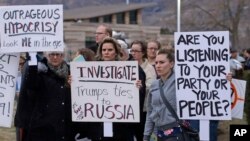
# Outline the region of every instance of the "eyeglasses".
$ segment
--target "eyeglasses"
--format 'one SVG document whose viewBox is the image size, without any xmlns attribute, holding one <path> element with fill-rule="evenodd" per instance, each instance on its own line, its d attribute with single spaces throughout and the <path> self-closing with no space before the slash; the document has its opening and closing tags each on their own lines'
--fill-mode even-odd
<svg viewBox="0 0 250 141">
<path fill-rule="evenodd" d="M 135 52 L 134 53 L 142 52 L 143 51 L 135 50 L 130 50 L 131 53 Z"/>
<path fill-rule="evenodd" d="M 60 53 L 50 53 L 49 56 L 52 57 L 61 57 L 63 55 Z"/>
<path fill-rule="evenodd" d="M 106 34 L 101 32 L 97 32 L 93 34 L 97 35 Z"/>
</svg>

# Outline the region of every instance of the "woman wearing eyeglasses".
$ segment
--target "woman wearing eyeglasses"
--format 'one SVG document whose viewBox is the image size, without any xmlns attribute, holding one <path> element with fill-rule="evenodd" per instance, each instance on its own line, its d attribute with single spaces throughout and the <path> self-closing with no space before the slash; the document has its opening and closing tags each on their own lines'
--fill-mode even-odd
<svg viewBox="0 0 250 141">
<path fill-rule="evenodd" d="M 154 67 L 148 62 L 147 57 L 147 48 L 144 42 L 142 41 L 136 40 L 131 43 L 131 48 L 130 52 L 133 57 L 134 60 L 138 61 L 138 63 L 142 68 L 144 71 L 146 75 L 146 91 L 148 91 L 153 81 L 156 80 L 156 73 Z M 144 107 L 144 111 L 146 111 L 146 107 Z M 145 100 L 144 105 L 147 103 Z M 147 100 L 147 96 L 146 94 L 146 98 Z"/>
<path fill-rule="evenodd" d="M 24 77 L 21 88 L 19 100 L 17 108 L 15 123 L 16 126 L 21 128 L 20 131 L 20 141 L 59 141 L 63 140 L 68 141 L 70 140 L 68 135 L 70 126 L 70 88 L 68 84 L 69 68 L 67 64 L 64 60 L 64 56 L 63 52 L 50 52 L 46 54 L 46 57 L 39 61 L 37 66 L 28 66 L 25 68 Z"/>
<path fill-rule="evenodd" d="M 147 58 L 148 62 L 154 67 L 155 70 L 155 61 L 158 50 L 161 48 L 161 45 L 159 41 L 155 40 L 149 40 L 147 43 Z M 158 78 L 159 78 L 158 74 L 157 77 Z M 156 73 L 157 75 L 157 72 Z"/>
<path fill-rule="evenodd" d="M 147 59 L 150 64 L 154 66 L 155 64 L 155 60 L 157 53 L 157 52 L 161 47 L 161 45 L 159 41 L 155 40 L 149 40 L 147 43 Z"/>
<path fill-rule="evenodd" d="M 138 61 L 138 63 L 145 73 L 146 77 L 146 89 L 144 102 L 142 118 L 141 124 L 142 123 L 145 123 L 146 119 L 146 114 L 147 110 L 146 109 L 148 93 L 150 87 L 153 81 L 156 80 L 156 72 L 153 66 L 148 62 L 147 57 L 147 49 L 146 45 L 143 41 L 137 40 L 136 40 L 131 43 L 131 48 L 130 52 L 134 60 Z M 138 129 L 137 133 L 138 132 L 142 133 L 140 134 L 142 135 L 144 128 L 144 124 Z M 143 137 L 139 138 L 142 139 L 142 138 Z"/>
</svg>

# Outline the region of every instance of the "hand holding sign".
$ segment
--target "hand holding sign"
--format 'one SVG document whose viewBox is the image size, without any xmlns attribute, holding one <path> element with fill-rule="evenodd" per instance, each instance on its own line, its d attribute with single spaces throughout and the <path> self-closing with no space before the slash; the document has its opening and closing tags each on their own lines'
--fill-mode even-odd
<svg viewBox="0 0 250 141">
<path fill-rule="evenodd" d="M 139 92 L 137 86 L 141 87 L 141 83 L 138 79 L 138 66 L 136 62 L 132 61 L 123 61 L 122 63 L 118 61 L 113 61 L 111 62 L 106 61 L 102 62 L 71 62 L 71 73 L 73 81 L 71 85 L 72 95 L 72 113 L 73 121 L 99 121 L 132 122 L 139 122 Z"/>
</svg>

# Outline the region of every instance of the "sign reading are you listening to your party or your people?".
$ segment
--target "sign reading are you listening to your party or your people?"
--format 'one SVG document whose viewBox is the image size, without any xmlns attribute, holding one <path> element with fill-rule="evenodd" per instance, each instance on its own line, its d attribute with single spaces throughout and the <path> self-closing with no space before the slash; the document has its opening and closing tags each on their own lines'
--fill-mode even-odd
<svg viewBox="0 0 250 141">
<path fill-rule="evenodd" d="M 176 74 L 177 102 L 179 118 L 185 119 L 224 120 L 231 120 L 231 108 L 230 83 L 226 79 L 226 75 L 230 72 L 229 65 L 229 32 L 225 31 L 215 31 L 211 32 L 180 32 L 175 33 L 175 44 L 176 62 L 175 66 Z"/>
</svg>

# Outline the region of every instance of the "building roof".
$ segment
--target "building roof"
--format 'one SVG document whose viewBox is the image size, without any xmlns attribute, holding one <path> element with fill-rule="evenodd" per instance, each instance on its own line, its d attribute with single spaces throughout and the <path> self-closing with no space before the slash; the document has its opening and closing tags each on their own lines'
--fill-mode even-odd
<svg viewBox="0 0 250 141">
<path fill-rule="evenodd" d="M 79 19 L 86 19 L 96 17 L 118 13 L 122 12 L 135 10 L 140 9 L 147 7 L 151 7 L 156 5 L 156 3 L 138 3 L 128 4 L 128 5 L 124 3 L 125 4 L 107 5 L 91 6 L 79 8 L 67 10 L 64 10 L 64 20 Z"/>
</svg>

